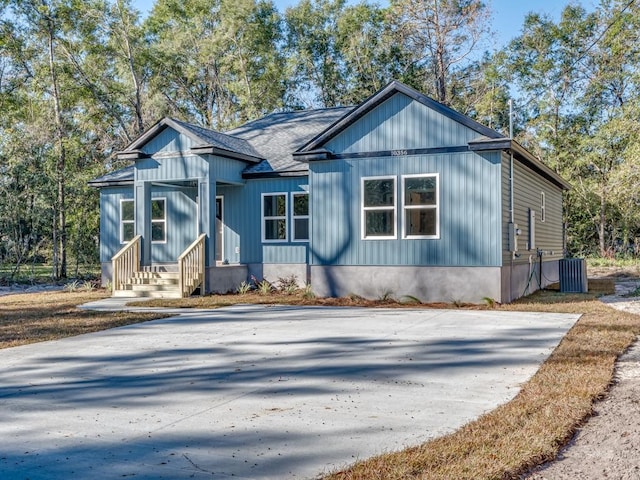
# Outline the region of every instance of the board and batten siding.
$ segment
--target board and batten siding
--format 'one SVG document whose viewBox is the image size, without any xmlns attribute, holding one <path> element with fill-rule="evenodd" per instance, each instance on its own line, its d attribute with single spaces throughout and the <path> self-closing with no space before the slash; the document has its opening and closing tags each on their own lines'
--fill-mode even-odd
<svg viewBox="0 0 640 480">
<path fill-rule="evenodd" d="M 217 194 L 223 196 L 225 232 L 225 254 L 231 263 L 253 264 L 258 263 L 270 264 L 274 263 L 285 264 L 294 264 L 307 263 L 308 255 L 308 242 L 291 241 L 291 192 L 308 192 L 308 180 L 306 176 L 298 176 L 247 180 L 243 187 L 231 186 L 217 186 Z M 287 226 L 289 234 L 288 242 L 262 242 L 262 193 L 286 193 L 288 200 Z M 237 247 L 240 253 L 235 253 Z"/>
<path fill-rule="evenodd" d="M 151 139 L 144 144 L 141 150 L 149 155 L 189 151 L 193 146 L 193 140 L 186 135 L 180 133 L 172 128 L 168 127 L 165 128 Z"/>
<path fill-rule="evenodd" d="M 311 265 L 401 265 L 444 266 L 500 266 L 501 260 L 500 240 L 501 222 L 500 154 L 496 152 L 479 154 L 467 152 L 461 153 L 346 159 L 310 163 L 310 201 L 313 218 L 311 226 Z M 439 207 L 440 235 L 438 239 L 402 239 L 402 223 L 401 192 L 403 175 L 439 174 Z M 396 221 L 397 239 L 363 240 L 361 229 L 361 200 L 362 178 L 373 176 L 394 176 L 397 182 Z"/>
<path fill-rule="evenodd" d="M 197 237 L 197 207 L 196 200 L 197 188 L 159 187 L 153 186 L 151 192 L 151 199 L 165 199 L 166 231 L 166 242 L 151 242 L 151 262 L 156 263 L 175 263 L 180 255 Z"/>
<path fill-rule="evenodd" d="M 342 154 L 396 150 L 466 146 L 468 142 L 478 137 L 479 133 L 403 94 L 398 93 L 373 109 L 326 144 L 325 148 L 333 152 Z"/>
<path fill-rule="evenodd" d="M 534 255 L 537 261 L 537 249 L 544 251 L 543 261 L 559 260 L 564 257 L 563 232 L 562 189 L 542 177 L 514 158 L 514 221 L 522 232 L 518 237 L 518 250 L 520 257 L 513 259 L 513 264 L 529 263 L 529 255 Z M 503 228 L 502 232 L 503 250 L 503 264 L 507 265 L 512 261 L 512 255 L 508 248 L 508 227 L 510 220 L 509 174 L 510 160 L 508 155 L 503 155 L 503 172 L 502 176 Z M 535 210 L 535 248 L 529 249 L 529 209 Z M 541 216 L 541 195 L 543 191 L 545 198 L 545 219 L 543 223 Z"/>
<path fill-rule="evenodd" d="M 120 242 L 120 201 L 126 199 L 133 200 L 134 196 L 132 187 L 103 187 L 100 191 L 100 262 L 110 262 L 112 258 L 123 246 Z"/>
</svg>

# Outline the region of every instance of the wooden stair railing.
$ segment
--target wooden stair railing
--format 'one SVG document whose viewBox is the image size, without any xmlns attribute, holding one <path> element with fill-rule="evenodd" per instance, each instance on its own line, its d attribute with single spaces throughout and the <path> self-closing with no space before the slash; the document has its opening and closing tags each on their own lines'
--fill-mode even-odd
<svg viewBox="0 0 640 480">
<path fill-rule="evenodd" d="M 141 235 L 136 235 L 133 239 L 122 248 L 112 259 L 112 271 L 113 269 L 112 284 L 113 292 L 120 290 L 125 290 L 131 277 L 139 270 L 140 262 L 140 255 Z"/>
<path fill-rule="evenodd" d="M 178 258 L 179 282 L 179 289 L 183 298 L 190 296 L 200 286 L 200 294 L 204 296 L 205 286 L 205 234 L 201 234 Z"/>
</svg>

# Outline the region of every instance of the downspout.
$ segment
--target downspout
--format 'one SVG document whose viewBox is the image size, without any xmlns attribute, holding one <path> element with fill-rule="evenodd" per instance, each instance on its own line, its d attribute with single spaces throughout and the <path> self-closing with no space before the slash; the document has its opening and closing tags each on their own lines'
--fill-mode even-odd
<svg viewBox="0 0 640 480">
<path fill-rule="evenodd" d="M 514 177 L 513 148 L 509 152 L 510 156 L 509 177 L 509 204 L 510 222 L 513 226 L 515 220 L 514 215 Z M 514 256 L 514 252 L 510 252 L 510 297 L 509 301 L 513 301 L 513 276 Z M 513 105 L 512 99 L 509 99 L 509 136 L 511 141 L 513 141 L 512 105 Z"/>
</svg>

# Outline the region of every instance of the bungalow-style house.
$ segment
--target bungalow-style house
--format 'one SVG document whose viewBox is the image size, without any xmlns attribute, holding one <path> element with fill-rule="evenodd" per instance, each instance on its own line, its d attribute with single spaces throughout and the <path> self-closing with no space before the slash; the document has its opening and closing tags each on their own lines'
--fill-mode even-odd
<svg viewBox="0 0 640 480">
<path fill-rule="evenodd" d="M 357 106 L 271 114 L 222 134 L 170 118 L 163 118 L 117 156 L 134 164 L 90 182 L 100 189 L 102 281 L 110 281 L 116 295 L 149 294 L 188 296 L 197 288 L 209 292 L 230 292 L 253 277 L 274 282 L 294 275 L 301 284 L 308 282 L 317 296 L 359 295 L 368 298 L 413 296 L 423 301 L 510 301 L 558 279 L 559 262 L 563 257 L 562 194 L 570 185 L 515 141 L 427 97 L 396 80 Z"/>
</svg>

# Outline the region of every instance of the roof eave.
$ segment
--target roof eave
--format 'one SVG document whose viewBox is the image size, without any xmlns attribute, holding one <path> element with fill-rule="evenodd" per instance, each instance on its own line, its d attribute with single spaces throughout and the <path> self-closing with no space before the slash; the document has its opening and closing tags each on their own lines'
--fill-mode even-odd
<svg viewBox="0 0 640 480">
<path fill-rule="evenodd" d="M 471 151 L 492 151 L 499 150 L 511 152 L 524 164 L 531 168 L 557 185 L 562 189 L 567 191 L 571 189 L 571 185 L 558 174 L 538 159 L 530 152 L 516 141 L 506 137 L 495 139 L 488 139 L 476 140 L 469 142 L 468 146 Z"/>
<path fill-rule="evenodd" d="M 189 152 L 199 155 L 207 154 L 220 156 L 222 157 L 244 161 L 250 163 L 257 164 L 265 159 L 237 152 L 224 149 L 210 145 L 198 145 L 191 148 Z"/>
</svg>

